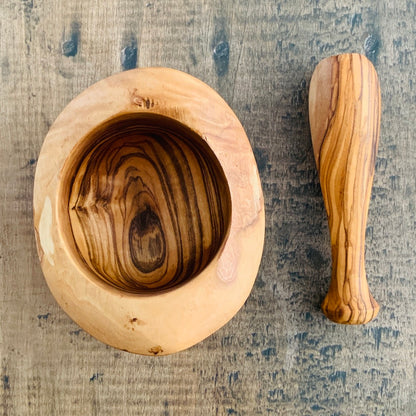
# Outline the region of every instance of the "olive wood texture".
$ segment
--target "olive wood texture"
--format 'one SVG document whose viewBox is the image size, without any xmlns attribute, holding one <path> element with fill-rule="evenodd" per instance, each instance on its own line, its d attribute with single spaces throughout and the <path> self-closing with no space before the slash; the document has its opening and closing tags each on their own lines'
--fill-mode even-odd
<svg viewBox="0 0 416 416">
<path fill-rule="evenodd" d="M 79 95 L 64 109 L 51 128 L 43 144 L 36 171 L 34 193 L 34 223 L 41 266 L 50 289 L 60 305 L 82 328 L 101 341 L 127 351 L 148 355 L 165 355 L 185 349 L 200 341 L 222 326 L 235 315 L 249 295 L 257 273 L 263 249 L 265 225 L 263 196 L 255 159 L 245 132 L 234 113 L 219 95 L 204 83 L 182 72 L 165 68 L 147 68 L 128 71 L 102 80 Z"/>
<path fill-rule="evenodd" d="M 379 307 L 369 291 L 365 269 L 365 233 L 379 137 L 380 115 L 380 91 L 378 79 L 375 69 L 368 59 L 358 54 L 344 54 L 330 57 L 320 62 L 314 72 L 311 80 L 309 94 L 309 112 L 313 149 L 329 223 L 332 251 L 332 276 L 328 293 L 322 305 L 323 313 L 334 322 L 345 324 L 364 324 L 373 319 L 379 311 Z"/>
<path fill-rule="evenodd" d="M 112 120 L 93 132 L 84 142 L 94 143 L 77 168 L 71 188 L 68 208 L 75 242 L 82 258 L 99 277 L 116 287 L 133 292 L 164 289 L 174 286 L 198 274 L 214 257 L 220 247 L 228 228 L 230 215 L 230 196 L 222 170 L 208 146 L 203 143 L 194 132 L 174 120 L 155 115 L 151 117 L 134 114 Z M 78 166 L 70 160 L 67 164 Z"/>
</svg>

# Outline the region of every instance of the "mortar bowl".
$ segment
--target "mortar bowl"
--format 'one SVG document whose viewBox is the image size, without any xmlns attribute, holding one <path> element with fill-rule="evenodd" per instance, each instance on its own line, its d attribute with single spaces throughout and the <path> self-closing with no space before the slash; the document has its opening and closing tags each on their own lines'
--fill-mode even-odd
<svg viewBox="0 0 416 416">
<path fill-rule="evenodd" d="M 67 314 L 86 331 L 102 342 L 125 351 L 147 355 L 165 355 L 185 349 L 204 339 L 229 321 L 243 305 L 250 292 L 259 268 L 263 247 L 265 222 L 263 197 L 255 159 L 248 139 L 236 116 L 220 96 L 206 84 L 185 73 L 167 68 L 146 68 L 128 71 L 109 77 L 86 89 L 63 110 L 47 134 L 39 156 L 34 185 L 34 222 L 38 251 L 44 276 L 54 297 Z"/>
</svg>

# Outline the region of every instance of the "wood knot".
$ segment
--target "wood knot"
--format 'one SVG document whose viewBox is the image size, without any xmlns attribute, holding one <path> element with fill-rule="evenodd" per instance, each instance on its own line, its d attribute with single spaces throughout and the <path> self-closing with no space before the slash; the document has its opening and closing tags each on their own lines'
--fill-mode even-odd
<svg viewBox="0 0 416 416">
<path fill-rule="evenodd" d="M 91 144 L 100 140 L 99 145 L 86 150 L 73 181 L 68 206 L 72 232 L 80 255 L 97 277 L 122 290 L 138 293 L 149 290 L 164 290 L 184 282 L 199 274 L 213 259 L 219 249 L 226 234 L 230 218 L 230 196 L 223 173 L 219 170 L 213 155 L 207 150 L 199 136 L 176 122 L 163 117 L 132 114 L 118 119 L 96 131 L 89 139 Z M 127 324 L 128 329 L 132 327 L 132 322 Z M 136 94 L 135 99 L 142 99 Z"/>
<path fill-rule="evenodd" d="M 163 350 L 161 346 L 159 345 L 157 346 L 155 346 L 149 349 L 148 352 L 151 353 L 155 355 L 157 355 L 163 352 Z"/>
<path fill-rule="evenodd" d="M 131 103 L 139 107 L 149 109 L 154 107 L 155 103 L 153 99 L 149 97 L 142 97 L 142 96 L 138 94 L 136 87 L 131 93 Z"/>
</svg>

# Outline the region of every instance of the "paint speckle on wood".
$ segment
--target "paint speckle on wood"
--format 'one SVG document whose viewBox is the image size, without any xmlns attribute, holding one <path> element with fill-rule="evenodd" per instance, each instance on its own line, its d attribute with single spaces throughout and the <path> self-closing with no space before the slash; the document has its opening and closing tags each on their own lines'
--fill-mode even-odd
<svg viewBox="0 0 416 416">
<path fill-rule="evenodd" d="M 70 29 L 69 39 L 64 40 L 62 44 L 62 54 L 67 57 L 74 57 L 78 52 L 78 46 L 80 34 L 80 24 L 77 22 L 73 22 L 71 25 L 71 31 Z"/>
<path fill-rule="evenodd" d="M 228 23 L 224 17 L 216 17 L 214 20 L 214 33 L 211 44 L 212 46 L 212 56 L 214 61 L 216 73 L 218 77 L 222 77 L 227 74 L 229 69 L 230 51 L 230 46 L 228 38 Z"/>
<path fill-rule="evenodd" d="M 375 35 L 371 34 L 365 39 L 364 44 L 364 49 L 366 57 L 370 59 L 373 63 L 375 63 L 380 45 L 378 44 L 380 43 L 379 38 Z"/>
<path fill-rule="evenodd" d="M 120 59 L 123 70 L 128 70 L 136 68 L 137 66 L 138 51 L 137 40 L 134 36 L 131 36 L 130 40 L 128 45 L 124 47 L 121 51 Z"/>
<path fill-rule="evenodd" d="M 45 314 L 38 314 L 37 317 L 39 320 L 43 320 L 47 321 L 50 315 L 51 315 L 49 312 Z"/>
<path fill-rule="evenodd" d="M 92 375 L 89 380 L 91 382 L 89 383 L 99 382 L 97 383 L 102 383 L 103 381 L 103 373 L 97 372 Z"/>
<path fill-rule="evenodd" d="M 10 390 L 10 385 L 9 376 L 7 375 L 3 375 L 2 378 L 3 386 L 3 390 Z"/>
<path fill-rule="evenodd" d="M 73 40 L 71 39 L 64 42 L 63 41 L 62 48 L 62 52 L 66 57 L 75 56 L 77 52 L 77 43 Z"/>
<path fill-rule="evenodd" d="M 213 58 L 215 63 L 217 75 L 220 77 L 225 75 L 228 71 L 229 65 L 229 61 L 230 47 L 228 41 L 222 41 L 216 45 L 213 51 Z"/>
</svg>

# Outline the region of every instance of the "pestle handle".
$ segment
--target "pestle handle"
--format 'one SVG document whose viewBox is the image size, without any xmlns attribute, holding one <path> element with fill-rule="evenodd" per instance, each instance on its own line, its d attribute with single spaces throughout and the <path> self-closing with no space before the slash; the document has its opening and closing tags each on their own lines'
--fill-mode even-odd
<svg viewBox="0 0 416 416">
<path fill-rule="evenodd" d="M 328 293 L 322 305 L 322 310 L 327 317 L 336 323 L 351 324 L 364 324 L 374 319 L 380 308 L 370 293 L 367 282 L 365 268 L 365 233 L 379 137 L 380 115 L 380 90 L 377 74 L 371 62 L 364 56 L 357 54 L 343 54 L 325 59 L 318 64 L 311 79 L 309 94 L 309 115 L 313 148 L 329 223 L 332 251 L 332 276 Z"/>
</svg>

